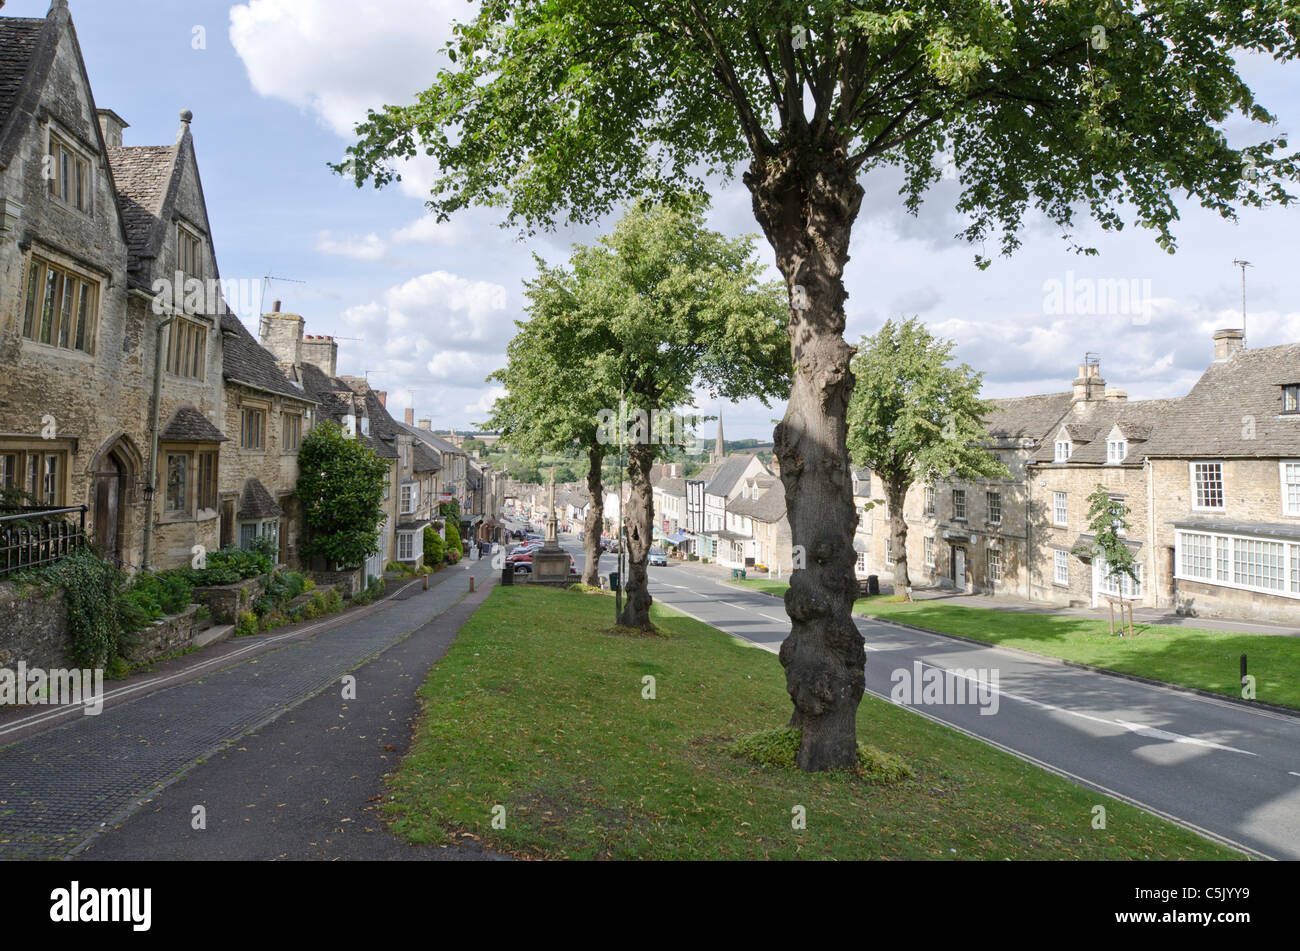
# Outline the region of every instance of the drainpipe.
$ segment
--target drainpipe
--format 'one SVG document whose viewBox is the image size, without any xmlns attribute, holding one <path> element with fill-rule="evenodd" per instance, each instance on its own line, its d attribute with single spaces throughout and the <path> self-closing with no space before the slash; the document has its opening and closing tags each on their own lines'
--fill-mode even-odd
<svg viewBox="0 0 1300 951">
<path fill-rule="evenodd" d="M 153 379 L 151 413 L 151 446 L 146 485 L 155 491 L 150 494 L 144 529 L 142 567 L 146 571 L 152 570 L 152 546 L 156 497 L 157 463 L 159 443 L 161 388 L 163 368 L 163 332 L 176 319 L 173 314 L 157 322 L 154 374 Z"/>
</svg>

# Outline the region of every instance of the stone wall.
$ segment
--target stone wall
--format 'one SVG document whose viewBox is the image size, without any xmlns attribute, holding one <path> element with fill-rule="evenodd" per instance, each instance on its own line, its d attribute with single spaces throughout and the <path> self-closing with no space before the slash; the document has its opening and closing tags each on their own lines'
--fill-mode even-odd
<svg viewBox="0 0 1300 951">
<path fill-rule="evenodd" d="M 149 662 L 186 649 L 191 646 L 195 627 L 195 618 L 199 605 L 191 604 L 187 609 L 177 614 L 163 618 L 131 636 L 130 642 L 123 654 L 129 664 L 136 665 Z"/>
<path fill-rule="evenodd" d="M 252 606 L 266 590 L 261 577 L 254 577 L 230 585 L 195 587 L 192 596 L 195 602 L 206 604 L 209 608 L 213 619 L 220 623 L 237 623 L 239 612 L 252 610 Z"/>
<path fill-rule="evenodd" d="M 0 614 L 5 620 L 0 626 L 0 667 L 12 668 L 21 660 L 30 667 L 53 668 L 66 668 L 73 666 L 66 656 L 67 630 L 67 615 L 62 589 L 44 591 L 21 587 L 12 583 L 2 583 L 0 587 Z"/>
<path fill-rule="evenodd" d="M 332 586 L 336 587 L 345 599 L 350 599 L 364 589 L 363 569 L 355 569 L 351 571 L 314 571 L 308 572 L 309 577 L 322 589 Z"/>
</svg>

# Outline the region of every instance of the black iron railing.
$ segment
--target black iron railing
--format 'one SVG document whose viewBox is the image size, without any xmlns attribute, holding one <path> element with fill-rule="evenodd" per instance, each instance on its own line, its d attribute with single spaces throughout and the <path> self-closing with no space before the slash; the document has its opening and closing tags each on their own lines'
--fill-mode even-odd
<svg viewBox="0 0 1300 951">
<path fill-rule="evenodd" d="M 29 507 L 25 506 L 0 508 L 0 575 L 57 562 L 86 547 L 86 506 L 63 508 Z M 75 520 L 67 517 L 74 514 L 79 517 Z"/>
</svg>

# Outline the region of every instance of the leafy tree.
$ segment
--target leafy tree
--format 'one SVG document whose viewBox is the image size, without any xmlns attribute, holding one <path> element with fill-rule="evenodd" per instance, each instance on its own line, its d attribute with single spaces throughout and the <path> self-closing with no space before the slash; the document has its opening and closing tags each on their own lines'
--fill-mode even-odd
<svg viewBox="0 0 1300 951">
<path fill-rule="evenodd" d="M 516 474 L 523 482 L 540 483 L 543 479 L 535 460 L 541 452 L 560 452 L 576 448 L 587 458 L 587 491 L 591 501 L 585 519 L 583 584 L 599 586 L 600 527 L 603 523 L 604 494 L 601 469 L 609 447 L 599 439 L 599 411 L 617 404 L 618 392 L 595 366 L 596 355 L 576 352 L 559 341 L 572 330 L 572 317 L 576 302 L 576 290 L 564 271 L 548 267 L 540 258 L 535 258 L 538 274 L 525 284 L 527 322 L 516 322 L 518 331 L 507 347 L 508 365 L 488 378 L 504 384 L 507 394 L 496 401 L 488 425 L 500 429 L 504 437 L 530 461 Z M 569 354 L 568 359 L 559 359 L 561 350 Z M 557 480 L 565 480 L 557 469 Z"/>
<path fill-rule="evenodd" d="M 599 437 L 609 448 L 618 443 L 627 447 L 630 494 L 623 516 L 629 560 L 622 624 L 649 630 L 648 556 L 653 539 L 653 494 L 649 473 L 662 448 L 686 440 L 686 425 L 674 422 L 673 411 L 689 403 L 696 385 L 729 399 L 783 395 L 788 387 L 789 359 L 785 344 L 783 299 L 776 285 L 759 283 L 759 267 L 753 260 L 753 238 L 729 239 L 704 227 L 705 201 L 698 200 L 680 208 L 639 202 L 631 206 L 612 232 L 593 246 L 576 246 L 569 273 L 555 277 L 571 289 L 571 299 L 563 315 L 563 330 L 555 338 L 555 359 L 563 363 L 583 363 L 606 395 L 623 394 L 619 402 L 602 413 Z"/>
<path fill-rule="evenodd" d="M 864 688 L 864 642 L 853 622 L 853 507 L 846 443 L 852 349 L 844 340 L 844 270 L 868 172 L 882 166 L 902 167 L 904 205 L 915 213 L 929 188 L 946 176 L 959 182 L 956 207 L 969 221 L 961 236 L 977 244 L 998 236 L 1003 254 L 1016 249 L 1025 213 L 1037 209 L 1077 248 L 1076 218 L 1091 216 L 1109 231 L 1135 220 L 1171 251 L 1180 195 L 1231 220 L 1243 205 L 1290 202 L 1284 186 L 1300 176 L 1300 164 L 1279 133 L 1240 150 L 1231 146 L 1221 128 L 1236 113 L 1264 126 L 1274 120 L 1240 75 L 1238 50 L 1295 59 L 1300 19 L 1292 0 L 1046 0 L 823 0 L 815 4 L 778 0 L 646 2 L 642 0 L 484 0 L 447 46 L 449 65 L 413 103 L 372 111 L 337 171 L 380 186 L 399 178 L 391 159 L 429 155 L 441 170 L 429 203 L 440 219 L 475 204 L 502 208 L 507 221 L 529 231 L 552 226 L 562 210 L 577 223 L 594 221 L 634 194 L 669 200 L 685 190 L 703 192 L 708 174 L 741 175 L 790 295 L 789 340 L 796 369 L 791 400 L 775 435 L 794 543 L 808 551 L 807 569 L 793 573 L 787 604 L 793 627 L 780 653 L 801 734 L 800 768 L 852 767 L 856 756 L 856 713 Z"/>
<path fill-rule="evenodd" d="M 449 523 L 453 522 L 457 524 L 461 521 L 462 516 L 459 502 L 455 499 L 440 503 L 439 510 L 440 516 L 445 517 Z"/>
<path fill-rule="evenodd" d="M 1094 536 L 1094 545 L 1089 549 L 1078 554 L 1104 558 L 1109 578 L 1119 581 L 1126 577 L 1134 584 L 1139 583 L 1134 556 L 1123 538 L 1129 527 L 1127 521 L 1127 508 L 1121 500 L 1112 497 L 1108 489 L 1100 482 L 1087 499 L 1089 506 L 1088 516 L 1090 533 Z"/>
<path fill-rule="evenodd" d="M 916 480 L 950 479 L 955 481 L 1009 477 L 1009 472 L 986 448 L 989 438 L 983 422 L 994 405 L 979 398 L 982 375 L 967 365 L 951 366 L 953 342 L 937 339 L 915 318 L 897 324 L 888 320 L 874 336 L 863 338 L 851 367 L 858 381 L 849 409 L 848 446 L 855 464 L 871 468 L 884 482 L 888 507 L 896 589 L 910 586 L 906 542 L 908 529 L 904 516 L 904 498 Z"/>
<path fill-rule="evenodd" d="M 364 444 L 348 437 L 335 423 L 325 421 L 314 427 L 303 441 L 299 453 L 300 473 L 296 491 L 303 507 L 306 535 L 302 550 L 305 555 L 350 568 L 359 566 L 379 549 L 379 524 L 383 517 L 384 488 L 389 478 L 389 463 Z"/>
<path fill-rule="evenodd" d="M 468 438 L 463 441 L 460 448 L 468 454 L 477 451 L 481 453 L 486 450 L 486 443 L 480 439 L 472 438 Z"/>
</svg>

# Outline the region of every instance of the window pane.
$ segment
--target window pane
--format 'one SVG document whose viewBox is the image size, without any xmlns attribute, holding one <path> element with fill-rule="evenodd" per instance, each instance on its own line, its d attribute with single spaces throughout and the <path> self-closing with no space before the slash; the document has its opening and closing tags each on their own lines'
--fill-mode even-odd
<svg viewBox="0 0 1300 951">
<path fill-rule="evenodd" d="M 46 269 L 46 283 L 39 340 L 44 343 L 50 343 L 52 339 L 53 327 L 55 321 L 58 302 L 61 296 L 61 278 L 59 274 L 51 269 Z"/>
<path fill-rule="evenodd" d="M 26 308 L 24 316 L 23 337 L 32 338 L 35 330 L 37 312 L 44 273 L 44 265 L 32 258 L 28 282 Z"/>
<path fill-rule="evenodd" d="M 41 498 L 44 503 L 57 504 L 59 493 L 59 457 L 54 454 L 46 454 L 44 465 L 44 475 Z"/>
<path fill-rule="evenodd" d="M 64 287 L 60 312 L 58 340 L 58 345 L 65 348 L 70 347 L 72 342 L 76 309 L 76 294 L 78 283 L 69 277 L 64 279 Z"/>
<path fill-rule="evenodd" d="M 188 457 L 184 455 L 173 454 L 167 456 L 167 476 L 166 497 L 167 509 L 171 511 L 188 511 L 187 498 L 187 469 Z"/>
</svg>

